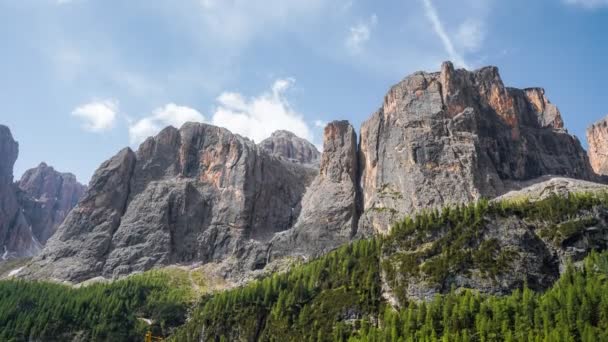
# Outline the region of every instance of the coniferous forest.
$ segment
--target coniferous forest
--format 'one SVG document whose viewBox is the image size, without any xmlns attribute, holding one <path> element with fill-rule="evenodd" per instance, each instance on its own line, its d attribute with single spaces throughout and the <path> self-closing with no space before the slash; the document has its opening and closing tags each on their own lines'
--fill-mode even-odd
<svg viewBox="0 0 608 342">
<path fill-rule="evenodd" d="M 483 222 L 495 217 L 519 217 L 538 225 L 536 233 L 551 243 L 559 244 L 597 222 L 579 217 L 581 212 L 608 207 L 608 194 L 579 194 L 566 197 L 551 197 L 538 202 L 518 201 L 491 203 L 484 201 L 475 204 L 425 212 L 395 223 L 388 236 L 354 242 L 309 262 L 293 267 L 290 271 L 271 275 L 231 290 L 200 295 L 193 290 L 187 275 L 178 270 L 155 270 L 109 283 L 101 283 L 75 288 L 52 283 L 9 280 L 0 282 L 0 341 L 63 341 L 67 340 L 138 341 L 149 330 L 172 341 L 525 341 L 608 341 L 608 252 L 593 251 L 581 261 L 568 262 L 559 279 L 547 290 L 532 291 L 525 283 L 506 295 L 488 294 L 470 289 L 450 287 L 427 300 L 415 300 L 402 290 L 414 279 L 450 285 L 449 275 L 469 269 L 482 269 L 487 277 L 495 277 L 503 272 L 509 258 L 492 241 L 478 239 L 484 228 Z M 430 246 L 423 255 L 403 253 L 412 245 L 422 243 Z"/>
</svg>

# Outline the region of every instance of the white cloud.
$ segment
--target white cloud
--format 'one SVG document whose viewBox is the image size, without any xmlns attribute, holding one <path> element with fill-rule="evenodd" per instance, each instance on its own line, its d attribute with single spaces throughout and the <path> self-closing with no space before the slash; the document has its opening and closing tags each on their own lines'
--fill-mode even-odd
<svg viewBox="0 0 608 342">
<path fill-rule="evenodd" d="M 354 53 L 358 53 L 362 51 L 363 47 L 367 41 L 371 38 L 371 33 L 373 29 L 376 25 L 378 20 L 376 15 L 374 13 L 367 22 L 362 22 L 350 27 L 348 36 L 346 40 L 345 44 L 350 51 Z"/>
<path fill-rule="evenodd" d="M 485 37 L 483 24 L 481 21 L 474 19 L 467 19 L 460 25 L 456 34 L 456 39 L 460 47 L 465 50 L 473 52 L 478 50 L 481 46 Z"/>
<path fill-rule="evenodd" d="M 109 99 L 108 100 L 94 101 L 75 108 L 71 114 L 83 121 L 83 128 L 88 131 L 95 132 L 100 132 L 108 130 L 112 127 L 116 119 L 118 110 L 118 101 Z"/>
<path fill-rule="evenodd" d="M 146 117 L 139 120 L 129 126 L 129 135 L 131 144 L 137 144 L 142 142 L 148 137 L 155 135 L 165 127 L 170 125 L 178 128 L 187 122 L 204 122 L 205 118 L 200 112 L 195 109 L 185 106 L 180 106 L 170 102 L 163 107 L 155 109 L 151 116 Z"/>
<path fill-rule="evenodd" d="M 580 6 L 587 9 L 594 9 L 602 7 L 608 7 L 608 0 L 564 0 L 565 4 Z"/>
<path fill-rule="evenodd" d="M 288 130 L 305 139 L 312 141 L 313 135 L 308 125 L 300 114 L 293 109 L 285 96 L 285 92 L 296 82 L 292 79 L 278 79 L 274 83 L 270 91 L 249 99 L 239 93 L 231 92 L 224 92 L 217 98 L 218 106 L 213 115 L 212 124 L 227 128 L 233 132 L 251 138 L 257 143 L 270 136 L 272 132 L 281 129 Z"/>
<path fill-rule="evenodd" d="M 444 47 L 450 58 L 457 65 L 462 66 L 466 68 L 468 67 L 464 59 L 456 50 L 452 41 L 446 31 L 443 24 L 439 18 L 437 11 L 434 6 L 431 0 L 422 0 L 424 5 L 425 14 L 432 25 L 433 29 L 440 39 Z"/>
<path fill-rule="evenodd" d="M 314 123 L 315 127 L 320 128 L 324 129 L 327 124 L 325 121 L 320 120 L 315 120 Z"/>
</svg>

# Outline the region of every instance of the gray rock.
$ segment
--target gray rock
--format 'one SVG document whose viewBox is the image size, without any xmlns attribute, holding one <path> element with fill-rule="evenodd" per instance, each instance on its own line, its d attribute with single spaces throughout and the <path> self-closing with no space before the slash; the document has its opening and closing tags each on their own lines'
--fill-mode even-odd
<svg viewBox="0 0 608 342">
<path fill-rule="evenodd" d="M 233 274 L 265 267 L 266 253 L 264 245 L 278 232 L 291 228 L 299 215 L 301 198 L 307 186 L 317 174 L 316 170 L 280 159 L 265 152 L 249 140 L 233 134 L 225 129 L 203 124 L 186 123 L 180 130 L 168 126 L 155 137 L 147 139 L 135 154 L 127 148 L 100 166 L 93 178 L 84 198 L 71 213 L 52 238 L 43 252 L 22 274 L 27 277 L 53 278 L 78 282 L 97 276 L 116 277 L 167 264 L 223 261 L 231 258 L 235 260 Z"/>
<path fill-rule="evenodd" d="M 324 147 L 320 165 L 320 173 L 307 190 L 302 200 L 302 210 L 294 228 L 279 234 L 272 240 L 269 252 L 270 260 L 285 256 L 297 256 L 307 257 L 319 255 L 349 241 L 356 234 L 359 205 L 359 195 L 357 185 L 357 172 L 358 162 L 356 133 L 352 126 L 346 121 L 335 121 L 328 124 L 324 130 Z"/>
<path fill-rule="evenodd" d="M 608 176 L 608 117 L 605 118 L 590 126 L 587 130 L 587 137 L 589 148 L 589 159 L 594 170 L 597 174 Z"/>
<path fill-rule="evenodd" d="M 440 73 L 414 73 L 390 89 L 380 110 L 362 125 L 360 146 L 361 178 L 364 212 L 359 223 L 360 234 L 386 233 L 391 222 L 395 219 L 424 208 L 434 208 L 454 203 L 465 203 L 485 197 L 492 198 L 509 191 L 511 183 L 531 179 L 550 174 L 593 180 L 597 179 L 590 167 L 588 159 L 577 138 L 568 134 L 564 128 L 559 111 L 545 98 L 543 90 L 537 88 L 521 90 L 504 87 L 496 67 L 487 67 L 471 72 L 463 69 L 455 70 L 450 62 L 445 62 Z"/>
<path fill-rule="evenodd" d="M 17 184 L 13 184 L 13 167 L 18 155 L 18 144 L 13 138 L 8 127 L 0 125 L 0 232 L 1 260 L 12 258 L 35 256 L 68 213 L 74 206 L 82 194 L 84 187 L 78 183 L 72 174 L 62 174 L 43 163 L 36 168 L 28 170 Z"/>
<path fill-rule="evenodd" d="M 178 129 L 169 127 L 143 143 L 136 153 L 125 149 L 98 169 L 84 198 L 68 216 L 41 254 L 21 275 L 32 278 L 54 278 L 76 282 L 100 276 L 110 278 L 169 264 L 214 263 L 221 274 L 239 283 L 276 267 L 292 257 L 309 258 L 326 252 L 353 239 L 386 233 L 394 220 L 423 209 L 499 196 L 546 175 L 556 175 L 593 181 L 598 180 L 578 140 L 564 129 L 559 110 L 549 102 L 540 87 L 521 90 L 504 87 L 496 67 L 487 67 L 475 71 L 455 70 L 451 63 L 444 63 L 440 73 L 414 73 L 390 89 L 381 108 L 362 125 L 359 145 L 354 130 L 346 121 L 331 122 L 324 131 L 324 149 L 318 168 L 308 165 L 316 159 L 314 146 L 288 132 L 278 132 L 259 145 L 219 127 L 189 123 Z M 524 258 L 514 269 L 538 275 L 539 284 L 554 279 L 553 269 L 544 276 L 540 268 L 522 269 L 529 260 L 544 257 L 546 252 L 522 222 L 506 221 L 486 228 L 487 237 L 504 235 L 505 244 L 515 246 Z M 476 278 L 460 276 L 458 283 L 480 288 L 491 286 Z M 522 279 L 501 279 L 506 288 Z M 570 188 L 555 180 L 554 189 Z M 432 293 L 434 289 L 419 287 L 419 293 Z"/>
<path fill-rule="evenodd" d="M 526 199 L 532 201 L 536 201 L 544 199 L 554 195 L 565 196 L 569 193 L 580 192 L 589 193 L 608 191 L 608 185 L 604 184 L 575 179 L 560 177 L 546 176 L 512 185 L 515 190 L 510 191 L 505 194 L 493 199 L 493 201 L 512 200 L 519 200 Z"/>
<path fill-rule="evenodd" d="M 1 261 L 10 257 L 27 256 L 36 253 L 40 246 L 33 241 L 25 218 L 17 200 L 16 192 L 13 183 L 13 167 L 18 155 L 18 143 L 14 140 L 10 131 L 6 126 L 0 125 L 0 246 L 2 246 L 2 251 L 0 249 Z"/>
<path fill-rule="evenodd" d="M 78 202 L 83 195 L 86 187 L 76 181 L 76 177 L 70 173 L 61 173 L 56 171 L 45 163 L 41 163 L 38 167 L 26 171 L 17 184 L 20 204 L 32 228 L 32 232 L 34 236 L 40 243 L 44 245 L 49 237 L 53 235 L 57 228 L 63 221 L 69 212 Z"/>
<path fill-rule="evenodd" d="M 263 149 L 270 153 L 287 159 L 297 163 L 315 165 L 319 163 L 320 153 L 314 145 L 308 141 L 295 135 L 294 133 L 283 130 L 279 130 L 272 133 L 272 135 L 258 144 Z"/>
<path fill-rule="evenodd" d="M 466 237 L 459 236 L 465 239 L 467 248 L 474 254 L 485 245 L 493 244 L 484 255 L 494 257 L 495 263 L 481 267 L 470 259 L 460 257 L 461 264 L 450 265 L 448 276 L 437 281 L 431 275 L 421 271 L 414 273 L 406 278 L 398 276 L 397 283 L 385 284 L 385 296 L 393 299 L 393 305 L 399 305 L 394 296 L 394 292 L 402 292 L 408 299 L 421 300 L 430 300 L 435 294 L 467 288 L 490 294 L 509 294 L 514 288 L 522 288 L 524 284 L 534 290 L 545 290 L 554 283 L 570 261 L 576 262 L 580 261 L 593 250 L 604 250 L 608 248 L 608 207 L 599 205 L 588 209 L 580 210 L 556 226 L 544 219 L 525 219 L 515 214 L 507 216 L 488 214 L 482 217 L 480 226 L 475 228 L 475 234 Z M 522 183 L 523 189 L 510 192 L 493 200 L 494 202 L 505 201 L 540 201 L 554 195 L 565 196 L 571 193 L 608 192 L 608 185 L 560 177 L 545 177 L 532 181 Z M 446 249 L 448 229 L 440 229 L 426 235 L 422 240 L 413 245 L 401 241 L 397 247 L 388 247 L 392 252 L 384 256 L 385 261 L 402 268 L 399 259 L 395 255 L 417 255 L 416 264 L 423 265 L 431 261 L 442 249 L 433 245 L 436 241 Z M 565 237 L 550 234 L 564 224 L 572 225 L 581 224 L 583 229 L 568 229 Z M 419 239 L 415 234 L 411 234 L 413 239 Z M 496 267 L 495 271 L 489 272 L 492 266 Z"/>
</svg>

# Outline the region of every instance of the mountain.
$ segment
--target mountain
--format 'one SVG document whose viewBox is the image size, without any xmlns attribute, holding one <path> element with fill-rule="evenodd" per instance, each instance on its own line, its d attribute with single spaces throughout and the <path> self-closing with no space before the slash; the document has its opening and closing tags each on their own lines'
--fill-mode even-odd
<svg viewBox="0 0 608 342">
<path fill-rule="evenodd" d="M 75 176 L 69 173 L 59 173 L 44 163 L 35 168 L 27 170 L 19 182 L 13 184 L 13 167 L 18 155 L 18 143 L 14 140 L 8 127 L 0 125 L 0 202 L 0 243 L 3 247 L 3 259 L 36 255 L 83 194 L 85 187 L 77 182 Z"/>
<path fill-rule="evenodd" d="M 15 188 L 13 182 L 13 167 L 18 155 L 18 143 L 14 140 L 10 131 L 6 126 L 0 125 L 0 244 L 3 248 L 2 260 L 16 256 L 30 256 L 36 254 L 41 248 L 40 243 L 34 239 L 32 233 L 18 201 Z"/>
<path fill-rule="evenodd" d="M 518 338 L 536 341 L 606 341 L 608 337 L 608 252 L 591 252 L 585 257 L 579 249 L 589 243 L 604 243 L 591 248 L 606 248 L 608 192 L 583 181 L 561 179 L 544 184 L 543 188 L 576 191 L 564 196 L 543 196 L 543 191 L 533 194 L 534 201 L 523 200 L 520 193 L 512 193 L 509 199 L 449 208 L 416 216 L 397 222 L 394 230 L 387 235 L 353 242 L 309 262 L 227 291 L 209 291 L 207 274 L 197 268 L 169 267 L 90 286 L 70 286 L 48 282 L 0 281 L 0 340 L 133 341 L 141 339 L 149 331 L 170 341 L 398 341 L 416 340 L 435 341 L 507 341 Z M 409 289 L 434 286 L 444 284 L 431 300 L 407 300 Z M 560 264 L 561 255 L 552 254 L 549 250 L 574 252 L 571 261 Z M 490 286 L 468 288 L 457 285 L 472 279 Z M 596 188 L 594 193 L 576 193 L 579 184 L 585 190 Z M 523 242 L 508 248 L 496 244 L 506 242 Z M 437 240 L 431 243 L 412 244 L 419 239 Z M 598 214 L 599 221 L 589 221 Z"/>
<path fill-rule="evenodd" d="M 54 234 L 57 228 L 63 221 L 69 212 L 78 202 L 83 195 L 86 188 L 85 186 L 77 182 L 76 177 L 70 173 L 62 173 L 58 172 L 52 167 L 43 162 L 35 168 L 27 170 L 17 183 L 19 200 L 25 216 L 27 217 L 32 229 L 33 234 L 38 241 L 44 245 L 49 238 Z"/>
<path fill-rule="evenodd" d="M 580 142 L 565 130 L 559 109 L 548 101 L 542 88 L 517 89 L 505 87 L 495 66 L 471 71 L 457 69 L 447 61 L 438 73 L 417 72 L 407 77 L 389 90 L 380 109 L 364 122 L 358 139 L 354 128 L 346 121 L 334 121 L 325 128 L 323 150 L 318 169 L 306 162 L 315 147 L 287 132 L 278 132 L 260 145 L 221 128 L 203 124 L 188 123 L 179 129 L 169 127 L 143 143 L 136 153 L 126 148 L 98 168 L 83 199 L 65 220 L 39 257 L 23 272 L 23 276 L 33 278 L 52 278 L 77 282 L 100 276 L 117 277 L 169 264 L 214 263 L 220 275 L 238 283 L 280 267 L 284 260 L 316 257 L 352 240 L 387 233 L 394 222 L 414 213 L 498 196 L 544 180 L 549 175 L 594 181 L 599 181 Z M 526 233 L 522 231 L 510 244 L 525 248 Z"/>
<path fill-rule="evenodd" d="M 297 136 L 291 132 L 283 130 L 279 130 L 272 133 L 270 137 L 259 143 L 259 146 L 270 153 L 301 164 L 314 164 L 318 163 L 321 154 L 313 144 L 308 141 Z"/>
<path fill-rule="evenodd" d="M 266 244 L 276 233 L 290 228 L 300 214 L 302 194 L 319 171 L 274 156 L 257 146 L 250 140 L 231 133 L 225 129 L 204 124 L 187 123 L 179 129 L 169 127 L 142 143 L 136 153 L 127 147 L 100 166 L 93 176 L 89 187 L 80 203 L 73 209 L 32 266 L 23 272 L 39 277 L 63 279 L 77 282 L 98 276 L 115 277 L 149 269 L 154 266 L 181 263 L 233 261 L 225 271 L 237 275 L 242 268 L 249 271 L 265 267 L 266 261 Z"/>
<path fill-rule="evenodd" d="M 359 231 L 367 235 L 386 231 L 392 221 L 421 208 L 439 207 L 451 203 L 465 203 L 484 198 L 493 198 L 517 186 L 518 182 L 532 179 L 545 175 L 557 175 L 590 180 L 596 180 L 585 152 L 577 138 L 571 135 L 564 129 L 559 110 L 549 102 L 541 88 L 516 89 L 503 86 L 497 67 L 485 67 L 471 72 L 463 69 L 455 70 L 451 63 L 445 62 L 440 72 L 432 73 L 419 72 L 409 76 L 390 89 L 380 109 L 361 126 L 360 171 L 364 213 L 359 221 Z"/>
<path fill-rule="evenodd" d="M 347 121 L 335 121 L 328 124 L 324 130 L 324 142 L 319 174 L 308 188 L 301 202 L 302 210 L 292 229 L 280 233 L 270 242 L 268 257 L 270 261 L 283 257 L 297 255 L 305 257 L 323 254 L 334 248 L 351 240 L 357 231 L 357 221 L 359 213 L 360 195 L 358 185 L 358 171 L 357 142 L 355 130 Z"/>
<path fill-rule="evenodd" d="M 587 137 L 589 148 L 589 158 L 594 171 L 599 174 L 608 176 L 608 117 L 605 118 L 590 126 L 587 130 Z"/>
</svg>

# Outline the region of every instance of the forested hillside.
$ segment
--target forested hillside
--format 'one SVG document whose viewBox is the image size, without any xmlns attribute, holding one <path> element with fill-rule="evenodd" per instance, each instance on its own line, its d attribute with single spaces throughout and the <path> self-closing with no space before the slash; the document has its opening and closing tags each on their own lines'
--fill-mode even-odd
<svg viewBox="0 0 608 342">
<path fill-rule="evenodd" d="M 152 320 L 154 334 L 168 336 L 171 341 L 543 341 L 608 341 L 608 255 L 598 237 L 595 244 L 581 245 L 593 234 L 606 231 L 604 214 L 608 208 L 608 194 L 580 194 L 566 197 L 551 197 L 533 204 L 525 200 L 494 203 L 483 201 L 476 204 L 426 212 L 396 223 L 388 236 L 355 242 L 289 271 L 259 279 L 243 287 L 198 298 L 186 274 L 179 271 L 153 271 L 108 284 L 96 284 L 78 288 L 40 282 L 0 281 L 0 340 L 15 341 L 35 340 L 50 341 L 58 340 L 135 341 L 141 339 L 148 327 L 143 318 Z M 513 271 L 535 251 L 511 244 L 513 240 L 500 235 L 509 233 L 495 227 L 506 222 L 508 230 L 523 221 L 525 227 L 516 226 L 527 238 L 521 245 L 530 244 L 536 236 L 547 250 L 569 260 L 561 264 L 542 264 L 549 276 L 562 265 L 565 269 L 549 284 L 550 277 L 539 278 L 534 275 L 515 276 Z M 411 289 L 431 289 L 420 299 Z M 462 278 L 478 281 L 466 283 Z M 587 251 L 592 252 L 581 262 Z M 569 248 L 574 243 L 578 249 Z"/>
</svg>

